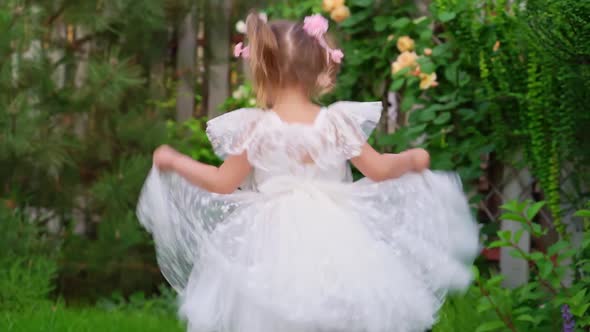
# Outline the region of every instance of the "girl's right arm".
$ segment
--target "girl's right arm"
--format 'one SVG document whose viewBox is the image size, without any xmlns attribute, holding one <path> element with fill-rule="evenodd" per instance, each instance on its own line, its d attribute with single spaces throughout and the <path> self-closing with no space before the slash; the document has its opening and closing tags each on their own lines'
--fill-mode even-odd
<svg viewBox="0 0 590 332">
<path fill-rule="evenodd" d="M 153 159 L 155 166 L 164 171 L 172 171 L 177 173 L 191 183 L 211 192 L 222 194 L 228 194 L 234 192 L 245 179 L 251 171 L 251 167 L 249 163 L 245 152 L 240 155 L 233 156 L 229 156 L 220 167 L 211 166 L 197 161 L 165 145 L 160 147 L 154 152 Z"/>
<path fill-rule="evenodd" d="M 352 164 L 367 177 L 374 181 L 381 181 L 399 177 L 410 171 L 419 172 L 429 167 L 430 159 L 427 150 L 417 148 L 408 150 L 398 154 L 382 154 L 374 150 L 369 144 L 365 143 L 359 156 L 351 159 Z"/>
</svg>

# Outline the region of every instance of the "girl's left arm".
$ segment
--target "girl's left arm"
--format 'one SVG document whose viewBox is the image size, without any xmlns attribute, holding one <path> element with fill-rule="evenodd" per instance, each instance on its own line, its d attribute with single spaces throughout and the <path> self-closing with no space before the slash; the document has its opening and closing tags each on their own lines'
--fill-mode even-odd
<svg viewBox="0 0 590 332">
<path fill-rule="evenodd" d="M 360 172 L 364 175 L 374 181 L 381 181 L 400 177 L 406 173 L 411 171 L 420 172 L 429 167 L 430 159 L 428 152 L 423 149 L 418 148 L 412 149 L 396 154 L 382 154 L 378 152 L 367 143 L 365 143 L 359 156 L 352 158 L 351 161 Z"/>
<path fill-rule="evenodd" d="M 154 153 L 154 164 L 160 169 L 164 171 L 172 171 L 177 173 L 191 183 L 211 192 L 222 194 L 228 194 L 234 192 L 245 179 L 251 171 L 251 166 L 247 158 L 246 151 L 240 155 L 229 156 L 220 167 L 211 166 L 197 161 L 167 146 L 160 146 Z"/>
</svg>

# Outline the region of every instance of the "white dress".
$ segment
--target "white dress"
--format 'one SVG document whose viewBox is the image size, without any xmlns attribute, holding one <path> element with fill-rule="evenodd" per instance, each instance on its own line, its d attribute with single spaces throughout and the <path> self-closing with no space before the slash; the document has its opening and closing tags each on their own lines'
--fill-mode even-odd
<svg viewBox="0 0 590 332">
<path fill-rule="evenodd" d="M 285 123 L 275 113 L 256 109 L 239 109 L 209 121 L 207 133 L 217 154 L 223 157 L 246 152 L 254 171 L 241 189 L 230 195 L 214 194 L 192 185 L 177 175 L 153 169 L 146 180 L 138 205 L 139 220 L 153 234 L 162 273 L 180 295 L 180 314 L 188 323 L 190 332 L 392 332 L 424 331 L 433 324 L 447 291 L 465 289 L 471 281 L 470 267 L 478 251 L 478 228 L 471 214 L 459 180 L 455 174 L 429 171 L 404 175 L 400 178 L 376 183 L 366 179 L 352 182 L 348 160 L 358 155 L 367 138 L 378 122 L 381 112 L 381 103 L 338 102 L 322 110 L 313 125 Z"/>
</svg>

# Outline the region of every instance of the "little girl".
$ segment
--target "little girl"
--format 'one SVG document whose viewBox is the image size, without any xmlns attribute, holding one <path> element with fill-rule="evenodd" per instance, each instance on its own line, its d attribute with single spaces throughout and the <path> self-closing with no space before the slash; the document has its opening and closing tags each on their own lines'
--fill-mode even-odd
<svg viewBox="0 0 590 332">
<path fill-rule="evenodd" d="M 398 154 L 380 154 L 365 142 L 379 121 L 382 107 L 379 102 L 339 102 L 326 107 L 315 106 L 311 98 L 332 89 L 343 53 L 332 48 L 325 38 L 329 23 L 320 15 L 308 16 L 304 22 L 276 21 L 265 23 L 254 13 L 247 18 L 248 47 L 236 45 L 235 54 L 247 58 L 261 108 L 240 109 L 208 121 L 207 133 L 216 153 L 225 160 L 219 168 L 202 164 L 164 145 L 154 152 L 154 168 L 146 181 L 138 205 L 140 222 L 154 235 L 161 271 L 180 296 L 180 312 L 191 332 L 396 332 L 423 331 L 432 326 L 447 291 L 464 289 L 471 281 L 470 267 L 478 249 L 478 232 L 456 174 L 429 172 L 429 156 L 423 149 L 414 149 Z M 367 177 L 352 183 L 348 160 Z"/>
</svg>

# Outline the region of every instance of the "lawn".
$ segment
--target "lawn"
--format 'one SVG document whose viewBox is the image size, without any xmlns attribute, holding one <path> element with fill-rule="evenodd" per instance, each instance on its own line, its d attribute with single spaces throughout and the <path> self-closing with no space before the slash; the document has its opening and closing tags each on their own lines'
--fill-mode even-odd
<svg viewBox="0 0 590 332">
<path fill-rule="evenodd" d="M 0 331 L 5 332 L 103 332 L 181 332 L 185 330 L 181 322 L 174 316 L 153 313 L 149 311 L 135 310 L 111 311 L 93 307 L 83 308 L 67 308 L 60 304 L 44 303 L 20 312 L 0 312 Z"/>
<path fill-rule="evenodd" d="M 0 332 L 7 332 L 185 332 L 184 324 L 173 315 L 149 309 L 131 308 L 109 310 L 99 307 L 69 308 L 60 303 L 42 302 L 30 308 L 20 311 L 8 311 L 0 312 Z M 467 330 L 474 330 L 477 326 L 478 316 L 473 307 L 473 298 L 468 297 L 455 297 L 446 303 L 440 313 L 440 322 L 433 328 L 433 332 L 454 332 L 458 326 Z"/>
</svg>

